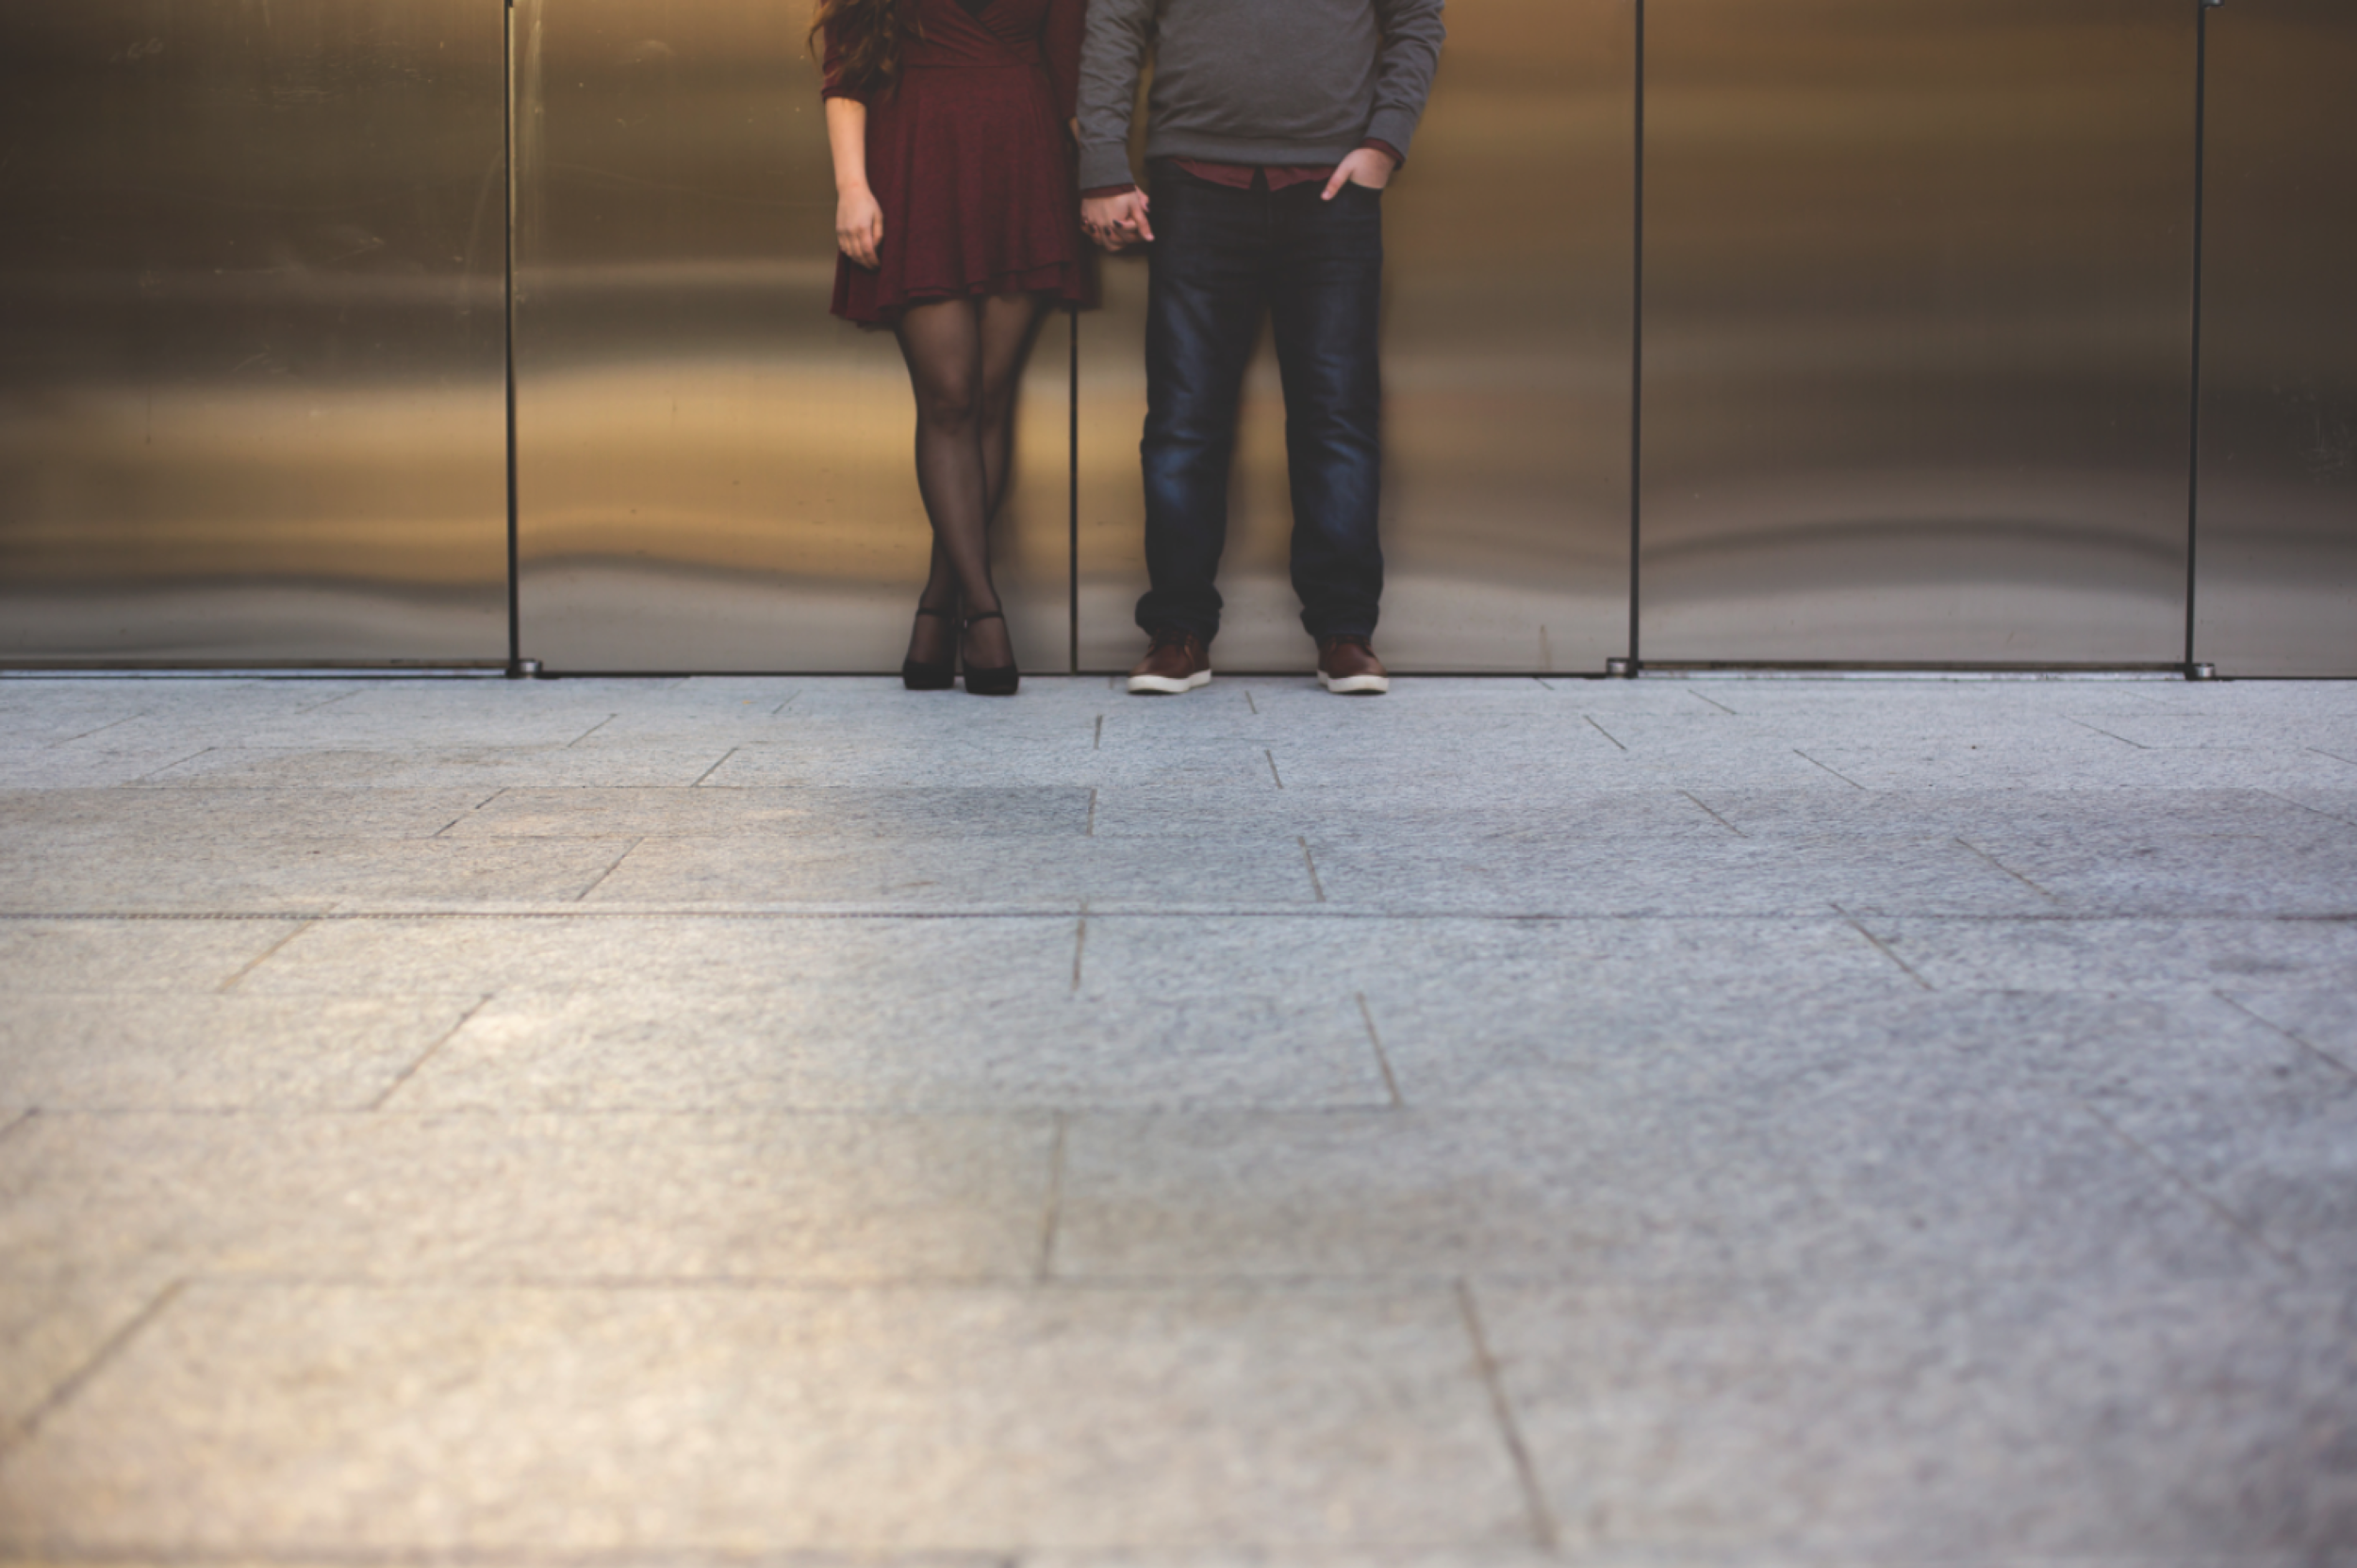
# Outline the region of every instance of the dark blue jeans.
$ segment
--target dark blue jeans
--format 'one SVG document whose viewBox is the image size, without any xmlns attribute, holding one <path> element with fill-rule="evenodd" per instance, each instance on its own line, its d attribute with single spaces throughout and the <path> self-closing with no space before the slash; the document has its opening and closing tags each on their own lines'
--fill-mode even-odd
<svg viewBox="0 0 2357 1568">
<path fill-rule="evenodd" d="M 1136 610 L 1141 628 L 1180 628 L 1211 640 L 1218 631 L 1222 602 L 1214 582 L 1227 534 L 1229 480 L 1243 380 L 1264 311 L 1272 324 L 1284 391 L 1293 518 L 1292 577 L 1311 636 L 1374 633 L 1384 581 L 1378 530 L 1381 400 L 1378 357 L 1382 246 L 1380 193 L 1352 185 L 1326 203 L 1321 184 L 1240 190 L 1203 181 L 1158 159 L 1154 172 L 1147 343 L 1148 411 L 1142 446 L 1150 587 Z"/>
</svg>

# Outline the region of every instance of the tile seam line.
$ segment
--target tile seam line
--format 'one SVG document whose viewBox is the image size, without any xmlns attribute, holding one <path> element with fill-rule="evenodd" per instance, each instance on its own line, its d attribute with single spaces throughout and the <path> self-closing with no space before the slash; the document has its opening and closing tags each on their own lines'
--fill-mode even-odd
<svg viewBox="0 0 2357 1568">
<path fill-rule="evenodd" d="M 762 922 L 953 921 L 1064 921 L 1076 917 L 1073 907 L 995 910 L 883 909 L 845 910 L 726 909 L 665 907 L 565 908 L 468 910 L 410 909 L 250 912 L 104 910 L 0 911 L 0 922 L 310 922 L 517 920 L 688 920 Z M 1638 910 L 1580 912 L 1446 908 L 1365 909 L 1323 907 L 1310 903 L 1239 908 L 1089 909 L 1092 920 L 1266 919 L 1345 921 L 1441 921 L 1541 924 L 1615 924 L 1692 922 L 1804 924 L 1822 922 L 1829 917 L 1809 913 Z M 2357 925 L 2357 910 L 2267 913 L 2219 911 L 1980 914 L 1941 912 L 1875 912 L 1874 917 L 1952 925 L 2060 924 Z"/>
<path fill-rule="evenodd" d="M 351 1120 L 387 1124 L 499 1121 L 513 1124 L 636 1120 L 649 1123 L 757 1124 L 805 1122 L 863 1123 L 979 1123 L 996 1126 L 1046 1125 L 1054 1118 L 1125 1119 L 1253 1114 L 1307 1117 L 1385 1113 L 1394 1108 L 1371 1100 L 1243 1113 L 1212 1106 L 1105 1102 L 1035 1102 L 988 1106 L 904 1107 L 882 1103 L 824 1102 L 750 1106 L 717 1103 L 665 1108 L 637 1105 L 536 1106 L 472 1105 L 374 1108 L 365 1103 L 209 1105 L 71 1104 L 29 1107 L 0 1131 L 0 1144 L 28 1123 L 144 1119 L 149 1121 L 286 1123 Z M 1495 1115 L 1494 1108 L 1481 1108 L 1483 1115 Z"/>
<path fill-rule="evenodd" d="M 1560 1531 L 1548 1504 L 1516 1414 L 1504 1387 L 1500 1370 L 1469 1282 L 1461 1277 L 1452 1281 L 1452 1291 L 1474 1355 L 1476 1375 L 1486 1392 L 1524 1503 L 1534 1545 L 1545 1552 L 1554 1552 L 1560 1547 Z"/>
<path fill-rule="evenodd" d="M 124 1568 L 128 1562 L 168 1568 L 846 1568 L 867 1563 L 879 1568 L 1037 1568 L 1046 1563 L 1106 1556 L 1111 1560 L 1161 1562 L 1167 1554 L 1122 1547 L 982 1548 L 968 1545 L 918 1543 L 882 1547 L 856 1540 L 749 1548 L 711 1547 L 688 1544 L 552 1552 L 529 1548 L 404 1546 L 369 1548 L 291 1543 L 232 1549 L 137 1542 L 115 1546 L 43 1538 L 32 1556 L 18 1555 L 13 1546 L 0 1546 L 0 1568 L 43 1568 L 47 1565 L 75 1565 L 79 1568 Z M 1304 1552 L 1319 1561 L 1356 1549 L 1442 1559 L 1468 1549 L 1462 1539 L 1388 1539 L 1378 1543 L 1280 1537 L 1255 1541 L 1250 1551 Z M 1475 1562 L 1497 1554 L 1476 1545 Z M 2252 1568 L 2280 1568 L 2271 1561 Z"/>
<path fill-rule="evenodd" d="M 234 994 L 240 983 L 290 944 L 318 924 L 316 920 L 300 922 L 243 966 L 218 987 L 217 994 L 225 996 Z"/>
<path fill-rule="evenodd" d="M 1362 988 L 1355 994 L 1358 1006 L 1389 1097 L 1391 1107 L 1394 1111 L 1406 1109 L 1406 1102 L 1401 1093 L 1387 1051 L 1384 1046 L 1365 992 Z"/>
<path fill-rule="evenodd" d="M 1062 1228 L 1068 1161 L 1069 1132 L 1073 1113 L 1062 1111 L 1054 1112 L 1047 1188 L 1039 1251 L 1033 1274 L 1034 1285 L 1048 1285 L 1056 1280 L 1055 1254 Z"/>
<path fill-rule="evenodd" d="M 943 1296 L 981 1293 L 1020 1296 L 1102 1296 L 1193 1295 L 1231 1296 L 1338 1296 L 1367 1299 L 1449 1301 L 1462 1277 L 1444 1272 L 1309 1275 L 1060 1274 L 1040 1279 L 1028 1260 L 998 1273 L 923 1276 L 856 1276 L 832 1279 L 810 1275 L 489 1276 L 415 1277 L 223 1271 L 195 1273 L 173 1283 L 174 1293 L 239 1294 L 298 1290 L 334 1291 L 393 1295 L 477 1295 L 516 1291 L 553 1295 L 696 1293 L 721 1295 L 770 1293 L 823 1296 L 860 1295 Z M 1492 1281 L 1582 1288 L 1570 1275 L 1523 1275 L 1500 1273 L 1483 1276 Z M 1699 1276 L 1686 1284 L 1716 1284 L 1716 1279 Z"/>
<path fill-rule="evenodd" d="M 1901 969 L 1925 992 L 1935 992 L 1937 988 L 1913 966 L 1905 962 L 1858 918 L 1836 904 L 1837 910 L 1845 923 L 1869 944 L 1875 951 Z"/>
<path fill-rule="evenodd" d="M 19 1422 L 17 1443 L 0 1445 L 0 1459 L 21 1444 L 35 1442 L 44 1422 L 68 1404 L 127 1348 L 129 1345 L 177 1300 L 190 1282 L 187 1276 L 170 1281 L 62 1379 Z"/>
<path fill-rule="evenodd" d="M 2347 825 L 2357 826 L 2357 821 L 2308 804 L 2280 791 L 2261 788 L 2260 792 L 2306 811 Z"/>
<path fill-rule="evenodd" d="M 466 1009 L 449 1030 L 438 1036 L 420 1053 L 401 1069 L 385 1088 L 368 1103 L 364 1110 L 371 1114 L 381 1113 L 451 1041 L 454 1039 L 493 999 L 492 994 L 484 994 Z"/>
<path fill-rule="evenodd" d="M 499 1292 L 532 1292 L 552 1295 L 671 1292 L 722 1294 L 775 1293 L 824 1296 L 852 1295 L 1159 1296 L 1345 1296 L 1364 1299 L 1449 1301 L 1459 1282 L 1549 1290 L 1618 1301 L 1636 1290 L 1774 1290 L 1809 1285 L 1808 1274 L 1672 1273 L 1630 1283 L 1599 1283 L 1569 1267 L 1556 1271 L 1487 1269 L 1470 1277 L 1443 1266 L 1414 1272 L 1305 1274 L 1160 1274 L 1066 1273 L 1040 1281 L 1025 1262 L 995 1274 L 825 1278 L 810 1275 L 418 1277 L 290 1273 L 283 1270 L 196 1272 L 174 1283 L 188 1291 L 222 1294 L 294 1290 L 327 1290 L 405 1295 L 476 1295 Z M 1957 1277 L 1926 1264 L 1910 1264 L 1885 1274 L 1882 1288 L 1931 1286 Z M 2052 1284 L 2052 1270 L 2033 1268 L 1977 1269 L 1966 1277 L 1973 1282 Z M 2280 1288 L 2324 1302 L 2338 1300 L 2330 1286 L 2304 1272 Z M 2172 1290 L 2216 1286 L 2233 1275 L 2187 1276 L 2171 1283 Z"/>
<path fill-rule="evenodd" d="M 2357 1068 L 2342 1061 L 2338 1056 L 2246 1005 L 2228 990 L 2214 987 L 2212 993 L 2222 1002 L 2277 1034 L 2291 1042 L 2302 1050 L 2345 1074 L 2357 1076 Z"/>
<path fill-rule="evenodd" d="M 2276 1262 L 2296 1279 L 2305 1281 L 2308 1272 L 2299 1255 L 2277 1246 L 2258 1228 L 2105 1114 L 2084 1094 L 2073 1095 L 2081 1110 L 2137 1157 L 2147 1163 L 2163 1180 L 2207 1211 L 2231 1232 Z"/>
<path fill-rule="evenodd" d="M 2019 882 L 2051 902 L 2058 903 L 2062 901 L 2057 896 L 2029 877 L 2005 865 L 1993 854 L 1959 835 L 1953 840 L 1996 869 Z"/>
<path fill-rule="evenodd" d="M 0 1568 L 37 1568 L 49 1564 L 76 1564 L 98 1568 L 122 1568 L 124 1563 L 156 1564 L 162 1568 L 236 1568 L 246 1563 L 279 1568 L 637 1568 L 641 1565 L 666 1565 L 669 1568 L 793 1568 L 841 1563 L 907 1564 L 909 1568 L 1020 1568 L 1020 1554 L 964 1546 L 891 1548 L 887 1557 L 874 1557 L 872 1549 L 859 1544 L 735 1548 L 679 1544 L 632 1548 L 585 1548 L 552 1551 L 524 1547 L 350 1546 L 326 1544 L 275 1543 L 235 1548 L 147 1543 L 109 1545 L 44 1538 L 33 1556 L 19 1556 L 15 1547 L 0 1547 Z"/>
</svg>

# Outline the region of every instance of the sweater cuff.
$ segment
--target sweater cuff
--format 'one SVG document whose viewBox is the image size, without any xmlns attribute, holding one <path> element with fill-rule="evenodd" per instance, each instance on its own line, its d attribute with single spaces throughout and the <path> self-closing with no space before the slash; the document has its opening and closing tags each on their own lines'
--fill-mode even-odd
<svg viewBox="0 0 2357 1568">
<path fill-rule="evenodd" d="M 1406 157 L 1395 147 L 1388 141 L 1377 138 L 1370 137 L 1360 143 L 1360 150 L 1373 150 L 1382 153 L 1392 160 L 1395 172 L 1405 166 Z"/>
<path fill-rule="evenodd" d="M 1080 191 L 1083 200 L 1110 198 L 1133 192 L 1139 188 L 1131 181 L 1113 186 L 1087 189 Z"/>
<path fill-rule="evenodd" d="M 1369 140 L 1381 142 L 1404 163 L 1420 118 L 1416 113 L 1396 107 L 1385 107 L 1376 109 L 1363 135 Z"/>
<path fill-rule="evenodd" d="M 1108 144 L 1085 144 L 1081 147 L 1079 161 L 1079 188 L 1083 190 L 1095 190 L 1111 187 L 1135 184 L 1135 175 L 1129 164 L 1127 145 L 1119 143 Z"/>
</svg>

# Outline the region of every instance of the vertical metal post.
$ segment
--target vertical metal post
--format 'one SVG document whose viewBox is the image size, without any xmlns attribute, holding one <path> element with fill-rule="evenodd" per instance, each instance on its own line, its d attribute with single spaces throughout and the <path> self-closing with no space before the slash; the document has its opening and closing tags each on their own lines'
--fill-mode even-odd
<svg viewBox="0 0 2357 1568">
<path fill-rule="evenodd" d="M 1068 497 L 1068 545 L 1067 559 L 1069 654 L 1068 674 L 1080 674 L 1080 645 L 1079 602 L 1080 485 L 1079 478 L 1080 418 L 1080 337 L 1081 318 L 1078 305 L 1067 306 L 1069 364 L 1067 454 Z"/>
<path fill-rule="evenodd" d="M 515 167 L 516 124 L 515 16 L 513 0 L 504 0 L 503 85 L 505 280 L 505 407 L 508 648 L 507 675 L 519 679 L 527 673 L 520 648 L 516 329 L 516 271 L 515 243 L 517 210 Z"/>
<path fill-rule="evenodd" d="M 2186 543 L 2186 602 L 2184 661 L 2188 679 L 2211 679 L 2216 671 L 2196 662 L 2196 646 L 2202 383 L 2202 339 L 2206 152 L 2206 84 L 2208 15 L 2223 0 L 2201 0 L 2197 8 L 2197 44 L 2194 134 L 2192 323 L 2191 327 L 2191 394 L 2188 417 L 2189 443 Z"/>
<path fill-rule="evenodd" d="M 1645 89 L 1646 0 L 1634 0 L 1635 36 L 1634 128 L 1631 386 L 1628 652 L 1624 668 L 1607 671 L 1634 677 L 1641 668 L 1640 637 L 1641 548 L 1644 307 Z"/>
</svg>

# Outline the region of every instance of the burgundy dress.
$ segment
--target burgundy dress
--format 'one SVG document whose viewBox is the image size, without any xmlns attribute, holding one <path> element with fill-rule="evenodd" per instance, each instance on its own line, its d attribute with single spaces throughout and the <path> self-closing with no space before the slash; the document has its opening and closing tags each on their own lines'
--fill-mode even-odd
<svg viewBox="0 0 2357 1568">
<path fill-rule="evenodd" d="M 1074 112 L 1086 0 L 915 0 L 916 33 L 908 39 L 896 85 L 875 92 L 851 91 L 840 82 L 840 40 L 828 36 L 825 95 L 851 98 L 867 106 L 867 180 L 883 214 L 880 269 L 872 272 L 839 256 L 832 312 L 865 324 L 892 323 L 910 304 L 1030 291 L 1080 303 L 1088 289 L 1068 124 Z"/>
</svg>

